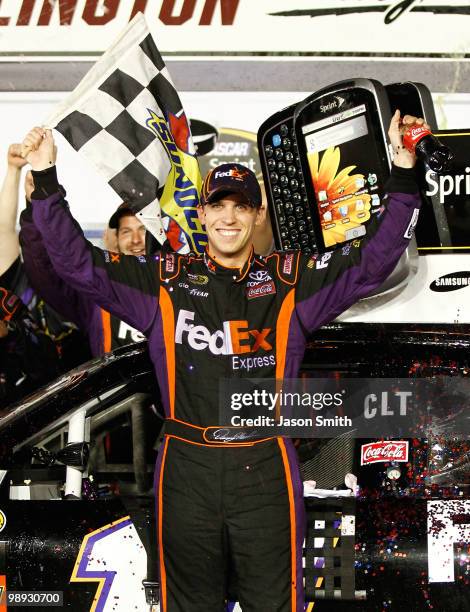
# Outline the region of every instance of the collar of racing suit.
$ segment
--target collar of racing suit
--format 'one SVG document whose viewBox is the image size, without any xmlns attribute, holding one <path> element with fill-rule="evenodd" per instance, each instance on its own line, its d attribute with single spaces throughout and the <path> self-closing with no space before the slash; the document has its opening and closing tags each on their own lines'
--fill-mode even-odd
<svg viewBox="0 0 470 612">
<path fill-rule="evenodd" d="M 207 246 L 204 255 L 204 261 L 207 268 L 212 274 L 232 276 L 235 281 L 239 282 L 243 280 L 253 265 L 255 260 L 254 248 L 252 247 L 249 255 L 246 261 L 241 268 L 237 267 L 228 267 L 223 265 L 210 255 Z"/>
</svg>

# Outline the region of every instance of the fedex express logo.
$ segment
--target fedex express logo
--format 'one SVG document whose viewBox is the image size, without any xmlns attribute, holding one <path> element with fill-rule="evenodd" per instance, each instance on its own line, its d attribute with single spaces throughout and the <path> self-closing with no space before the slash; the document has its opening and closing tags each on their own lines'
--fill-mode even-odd
<svg viewBox="0 0 470 612">
<path fill-rule="evenodd" d="M 180 310 L 178 317 L 175 335 L 175 343 L 180 344 L 187 342 L 189 346 L 195 350 L 203 350 L 208 349 L 213 355 L 233 355 L 247 353 L 253 353 L 259 350 L 269 351 L 273 348 L 268 339 L 272 328 L 265 328 L 261 330 L 250 329 L 247 320 L 228 321 L 223 322 L 223 329 L 212 333 L 203 325 L 194 325 L 195 312 Z"/>
<path fill-rule="evenodd" d="M 398 462 L 408 462 L 409 450 L 409 445 L 408 441 L 382 441 L 361 445 L 361 465 L 363 465 L 380 462 L 387 462 L 391 461 Z"/>
</svg>

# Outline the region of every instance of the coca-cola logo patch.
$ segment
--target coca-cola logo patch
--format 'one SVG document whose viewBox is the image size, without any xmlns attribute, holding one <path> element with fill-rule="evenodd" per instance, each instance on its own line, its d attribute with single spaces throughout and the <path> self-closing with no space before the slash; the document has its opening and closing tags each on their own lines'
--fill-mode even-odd
<svg viewBox="0 0 470 612">
<path fill-rule="evenodd" d="M 246 293 L 247 299 L 252 299 L 260 297 L 267 295 L 276 293 L 276 289 L 273 280 L 265 283 L 254 286 L 247 289 Z"/>
<path fill-rule="evenodd" d="M 381 441 L 367 444 L 361 446 L 361 465 L 365 465 L 380 462 L 408 462 L 409 452 L 409 445 L 408 441 Z"/>
</svg>

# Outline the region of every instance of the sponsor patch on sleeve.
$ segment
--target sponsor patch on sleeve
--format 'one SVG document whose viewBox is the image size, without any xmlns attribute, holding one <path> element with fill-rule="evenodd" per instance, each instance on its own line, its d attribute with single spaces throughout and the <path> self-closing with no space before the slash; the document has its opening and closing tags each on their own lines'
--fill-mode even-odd
<svg viewBox="0 0 470 612">
<path fill-rule="evenodd" d="M 419 209 L 415 208 L 410 222 L 405 232 L 404 237 L 404 238 L 409 239 L 413 237 L 414 230 L 416 226 L 418 219 L 419 213 Z"/>
<path fill-rule="evenodd" d="M 309 259 L 307 263 L 307 268 L 309 269 L 313 269 L 315 266 L 315 264 L 317 257 L 316 255 L 312 255 Z"/>
<path fill-rule="evenodd" d="M 329 264 L 329 262 L 332 256 L 332 252 L 326 252 L 322 255 L 321 259 L 317 260 L 316 264 L 316 268 L 317 270 L 327 268 Z"/>
</svg>

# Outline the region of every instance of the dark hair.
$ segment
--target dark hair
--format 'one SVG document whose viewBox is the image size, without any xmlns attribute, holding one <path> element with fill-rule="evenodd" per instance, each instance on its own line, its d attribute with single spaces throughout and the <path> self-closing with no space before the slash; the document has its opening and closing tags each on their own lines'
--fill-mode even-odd
<svg viewBox="0 0 470 612">
<path fill-rule="evenodd" d="M 124 216 L 135 216 L 135 213 L 130 206 L 130 205 L 123 201 L 117 208 L 116 210 L 110 218 L 108 224 L 108 228 L 119 230 L 119 223 L 120 219 Z"/>
</svg>

